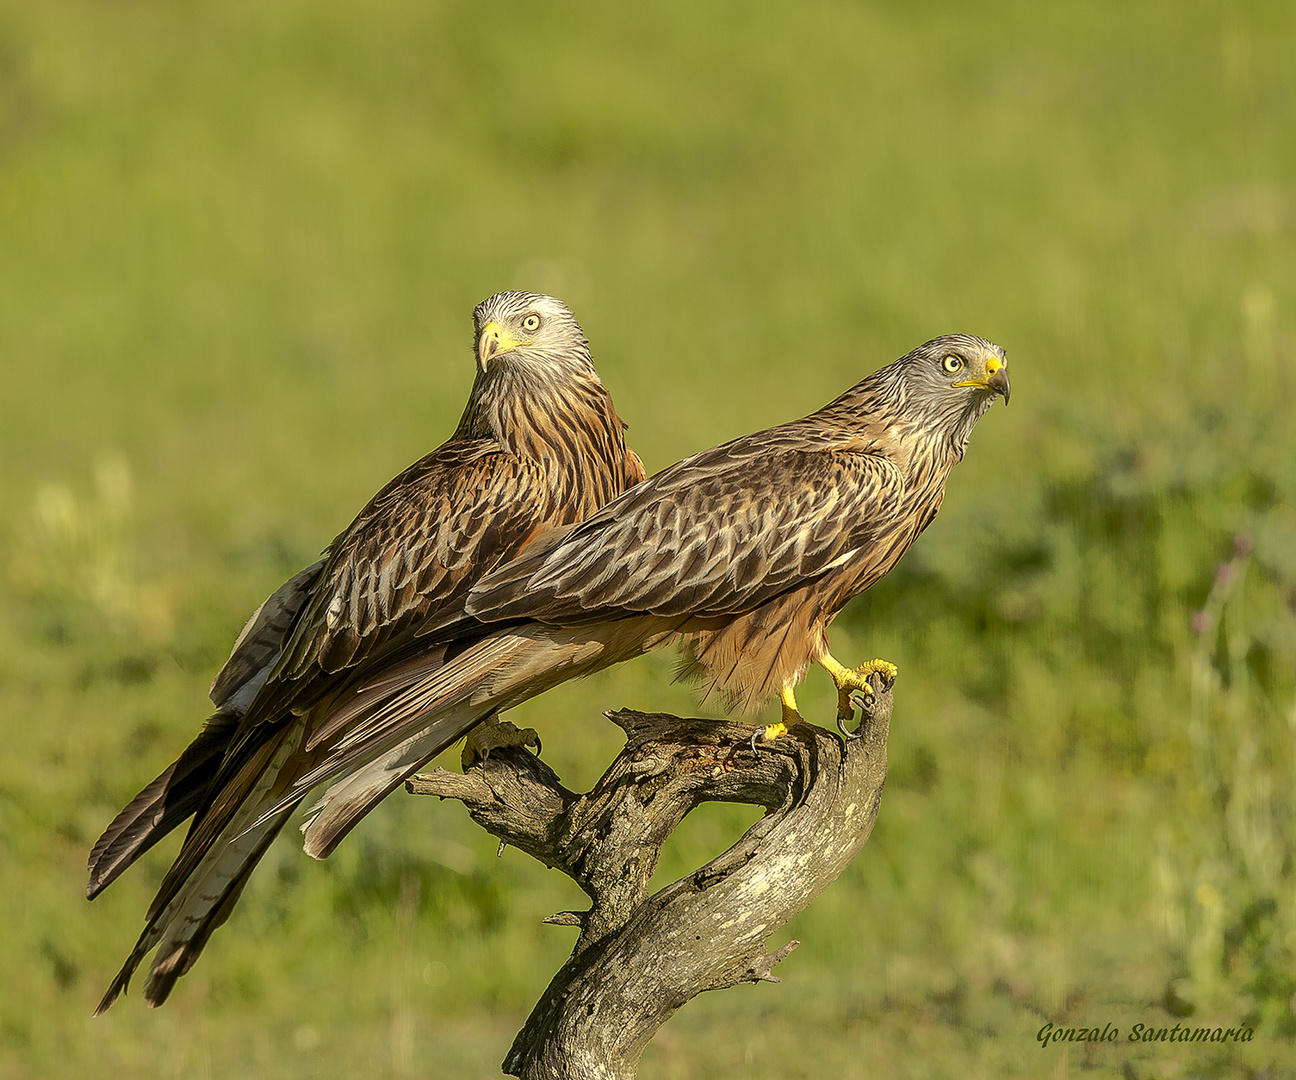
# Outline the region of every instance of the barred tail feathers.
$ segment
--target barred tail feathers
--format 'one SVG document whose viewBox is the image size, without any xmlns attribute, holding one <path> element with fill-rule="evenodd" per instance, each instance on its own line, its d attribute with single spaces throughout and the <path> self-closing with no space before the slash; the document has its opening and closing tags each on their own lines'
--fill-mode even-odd
<svg viewBox="0 0 1296 1080">
<path fill-rule="evenodd" d="M 169 900 L 165 900 L 166 880 L 137 943 L 98 1006 L 95 1016 L 107 1010 L 126 988 L 135 971 L 149 951 L 158 946 L 145 989 L 145 1000 L 154 1007 L 167 998 L 175 981 L 193 965 L 213 931 L 225 921 L 251 873 L 300 800 L 299 796 L 272 816 L 262 814 L 266 807 L 276 802 L 273 786 L 288 757 L 296 751 L 300 743 L 300 733 L 283 739 L 267 767 L 261 771 L 244 804 L 200 857 Z"/>
</svg>

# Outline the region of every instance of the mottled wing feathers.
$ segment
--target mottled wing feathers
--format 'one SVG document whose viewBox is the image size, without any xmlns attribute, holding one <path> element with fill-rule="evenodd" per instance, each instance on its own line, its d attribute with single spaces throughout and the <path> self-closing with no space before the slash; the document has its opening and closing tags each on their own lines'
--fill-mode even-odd
<svg viewBox="0 0 1296 1080">
<path fill-rule="evenodd" d="M 730 443 L 681 462 L 635 488 L 559 538 L 540 543 L 481 582 L 471 594 L 467 610 L 481 621 L 528 619 L 559 625 L 582 625 L 639 613 L 720 617 L 746 611 L 817 578 L 893 529 L 904 484 L 896 466 L 858 440 L 777 429 Z"/>
<path fill-rule="evenodd" d="M 284 644 L 285 638 L 316 584 L 325 565 L 325 560 L 320 560 L 292 577 L 264 602 L 247 622 L 235 643 L 228 660 L 214 679 L 210 691 L 211 700 L 219 707 L 231 706 L 242 712 L 277 660 Z"/>
<path fill-rule="evenodd" d="M 324 568 L 285 645 L 270 682 L 257 696 L 253 711 L 230 740 L 171 874 L 180 881 L 229 821 L 241 802 L 239 777 L 264 753 L 265 728 L 282 726 L 292 708 L 302 708 L 338 686 L 337 673 L 377 656 L 387 646 L 405 643 L 404 634 L 432 609 L 459 609 L 480 572 L 508 555 L 544 526 L 549 500 L 535 465 L 483 440 L 454 440 L 425 457 L 386 485 L 332 544 Z"/>
<path fill-rule="evenodd" d="M 333 543 L 321 579 L 286 647 L 275 678 L 291 681 L 310 676 L 314 666 L 329 674 L 354 666 L 408 628 L 430 610 L 459 608 L 476 578 L 543 528 L 549 512 L 548 495 L 535 462 L 506 453 L 487 440 L 460 440 L 443 445 L 389 483 Z"/>
</svg>

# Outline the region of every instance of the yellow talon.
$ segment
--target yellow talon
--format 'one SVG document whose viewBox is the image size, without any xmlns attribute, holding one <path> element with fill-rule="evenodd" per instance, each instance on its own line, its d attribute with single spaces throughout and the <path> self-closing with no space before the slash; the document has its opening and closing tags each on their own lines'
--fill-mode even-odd
<svg viewBox="0 0 1296 1080">
<path fill-rule="evenodd" d="M 898 668 L 894 664 L 882 659 L 875 659 L 861 665 L 854 670 L 866 679 L 869 674 L 878 673 L 882 675 L 884 680 L 888 684 L 894 682 L 898 675 Z"/>
<path fill-rule="evenodd" d="M 838 690 L 838 723 L 850 722 L 853 718 L 854 712 L 851 697 L 852 692 L 859 691 L 870 697 L 875 693 L 868 677 L 874 673 L 881 674 L 885 683 L 889 685 L 897 678 L 898 670 L 894 664 L 881 659 L 871 660 L 853 669 L 847 668 L 829 654 L 818 662 L 829 674 Z"/>
</svg>

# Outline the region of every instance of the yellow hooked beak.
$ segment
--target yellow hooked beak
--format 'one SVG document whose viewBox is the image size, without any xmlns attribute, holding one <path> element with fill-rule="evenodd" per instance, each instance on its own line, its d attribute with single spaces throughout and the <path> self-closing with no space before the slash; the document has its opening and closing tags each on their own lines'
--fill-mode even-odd
<svg viewBox="0 0 1296 1080">
<path fill-rule="evenodd" d="M 973 379 L 954 384 L 956 386 L 975 386 L 989 389 L 1003 396 L 1006 406 L 1009 402 L 1011 389 L 1007 369 L 1006 362 L 991 356 L 986 363 L 986 375 L 984 379 Z"/>
<path fill-rule="evenodd" d="M 521 346 L 532 344 L 530 339 L 516 339 L 497 322 L 492 321 L 484 327 L 478 339 L 477 350 L 481 370 L 485 371 L 490 361 L 496 357 Z"/>
</svg>

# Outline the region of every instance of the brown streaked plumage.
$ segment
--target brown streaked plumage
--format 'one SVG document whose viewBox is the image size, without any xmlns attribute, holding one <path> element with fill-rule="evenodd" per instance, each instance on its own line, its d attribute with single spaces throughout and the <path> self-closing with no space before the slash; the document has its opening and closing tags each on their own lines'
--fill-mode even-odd
<svg viewBox="0 0 1296 1080">
<path fill-rule="evenodd" d="M 478 633 L 481 638 L 443 665 L 409 665 L 374 683 L 362 683 L 344 709 L 348 734 L 301 785 L 337 776 L 305 827 L 307 851 L 325 854 L 365 806 L 368 791 L 410 773 L 479 720 L 562 683 L 682 638 L 690 671 L 746 708 L 779 694 L 787 723 L 799 720 L 792 690 L 815 661 L 826 667 L 839 689 L 839 711 L 849 714 L 851 691 L 866 691 L 868 671 L 893 669 L 883 661 L 848 670 L 828 653 L 827 626 L 845 604 L 885 575 L 937 514 L 950 470 L 961 459 L 973 427 L 998 395 L 1010 395 L 1003 349 L 978 337 L 954 335 L 935 339 L 876 372 L 819 411 L 803 419 L 730 441 L 680 462 L 627 492 L 579 525 L 549 535 L 473 586 L 464 616 L 440 615 L 419 630 L 429 641 Z"/>
<path fill-rule="evenodd" d="M 448 639 L 421 639 L 416 632 L 430 620 L 456 621 L 476 580 L 549 532 L 578 522 L 644 477 L 641 461 L 625 444 L 624 426 L 591 363 L 587 342 L 573 316 L 558 300 L 537 294 L 509 292 L 490 297 L 474 311 L 478 371 L 465 409 L 452 438 L 387 484 L 328 548 L 325 558 L 289 580 L 252 616 L 211 689 L 217 712 L 179 759 L 135 798 L 109 826 L 90 854 L 88 895 L 91 899 L 162 836 L 193 814 L 190 832 L 147 913 L 147 927 L 96 1011 L 110 1007 L 148 951 L 158 946 L 144 993 L 150 1005 L 160 1004 L 195 960 L 214 929 L 224 921 L 260 857 L 305 793 L 298 781 L 334 752 L 348 730 L 332 716 L 359 685 L 373 685 L 415 661 L 425 673 L 444 663 Z M 351 825 L 392 789 L 373 788 Z"/>
</svg>

